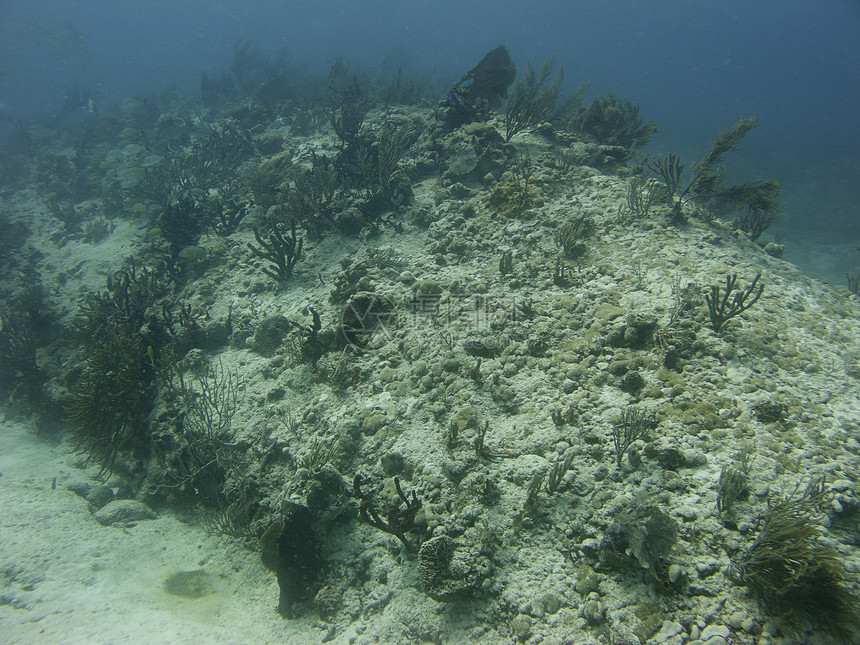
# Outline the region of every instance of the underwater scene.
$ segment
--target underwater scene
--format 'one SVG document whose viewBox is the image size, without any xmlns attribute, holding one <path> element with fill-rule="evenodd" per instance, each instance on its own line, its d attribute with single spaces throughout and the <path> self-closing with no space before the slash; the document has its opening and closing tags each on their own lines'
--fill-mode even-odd
<svg viewBox="0 0 860 645">
<path fill-rule="evenodd" d="M 0 10 L 0 644 L 159 643 L 683 645 L 860 644 L 860 3 L 853 0 L 602 1 L 230 2 L 194 0 L 140 2 L 8 0 Z"/>
</svg>

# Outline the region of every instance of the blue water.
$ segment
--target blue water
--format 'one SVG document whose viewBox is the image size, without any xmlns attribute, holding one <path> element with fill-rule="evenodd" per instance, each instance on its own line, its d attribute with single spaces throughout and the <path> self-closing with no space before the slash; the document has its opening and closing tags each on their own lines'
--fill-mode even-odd
<svg viewBox="0 0 860 645">
<path fill-rule="evenodd" d="M 404 60 L 408 72 L 428 71 L 455 81 L 491 48 L 504 42 L 521 69 L 527 60 L 537 65 L 554 53 L 570 88 L 589 80 L 589 100 L 610 91 L 639 103 L 643 117 L 657 121 L 660 128 L 649 149 L 655 153 L 678 151 L 688 163 L 696 159 L 720 130 L 733 124 L 740 115 L 757 115 L 762 124 L 744 140 L 743 149 L 726 160 L 733 180 L 775 177 L 783 183 L 784 216 L 767 234 L 785 235 L 788 257 L 811 274 L 841 284 L 843 272 L 860 270 L 860 258 L 852 246 L 860 244 L 860 63 L 860 0 L 723 0 L 716 2 L 675 0 L 507 1 L 476 0 L 394 1 L 255 1 L 151 0 L 143 2 L 108 0 L 5 0 L 0 8 L 0 117 L 37 123 L 57 114 L 70 87 L 88 88 L 102 113 L 126 97 L 147 95 L 170 87 L 181 95 L 198 91 L 201 71 L 215 77 L 229 68 L 235 44 L 246 39 L 272 54 L 286 47 L 293 62 L 313 73 L 324 73 L 335 56 L 342 56 L 354 66 L 377 70 L 385 61 Z"/>
</svg>

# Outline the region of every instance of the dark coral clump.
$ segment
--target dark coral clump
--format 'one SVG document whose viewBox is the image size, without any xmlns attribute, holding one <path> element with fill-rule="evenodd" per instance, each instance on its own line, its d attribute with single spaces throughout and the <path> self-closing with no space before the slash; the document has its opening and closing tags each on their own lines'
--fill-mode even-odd
<svg viewBox="0 0 860 645">
<path fill-rule="evenodd" d="M 311 511 L 306 507 L 286 500 L 281 509 L 281 515 L 269 528 L 260 539 L 261 555 L 263 563 L 268 569 L 276 573 L 280 591 L 278 611 L 284 618 L 295 618 L 299 615 L 302 604 L 311 600 L 316 592 L 315 585 L 320 572 L 320 562 Z"/>
<path fill-rule="evenodd" d="M 659 579 L 666 566 L 666 559 L 678 538 L 678 523 L 656 505 L 644 504 L 634 504 L 618 517 L 607 530 L 600 545 L 600 560 L 606 565 L 621 569 L 632 565 L 648 570 Z"/>
<path fill-rule="evenodd" d="M 626 99 L 619 99 L 613 92 L 593 101 L 589 106 L 581 108 L 571 124 L 575 132 L 598 144 L 628 148 L 646 145 L 657 129 L 657 124 L 653 120 L 644 124 L 639 114 L 639 106 Z"/>
<path fill-rule="evenodd" d="M 127 452 L 135 456 L 146 450 L 149 438 L 146 416 L 151 406 L 153 370 L 149 355 L 139 335 L 132 334 L 119 325 L 102 333 L 100 344 L 91 349 L 82 375 L 73 388 L 67 408 L 69 418 L 74 424 L 74 439 L 79 448 L 101 463 L 105 472 L 114 471 L 120 453 Z"/>
<path fill-rule="evenodd" d="M 441 104 L 445 121 L 452 129 L 464 124 L 479 120 L 486 110 L 498 108 L 507 94 L 507 90 L 516 78 L 516 67 L 505 45 L 501 45 L 486 54 L 479 63 L 468 72 L 450 91 L 447 97 Z"/>
<path fill-rule="evenodd" d="M 788 406 L 784 403 L 777 401 L 767 401 L 753 406 L 753 411 L 757 420 L 763 423 L 785 423 L 787 418 L 788 410 Z"/>
<path fill-rule="evenodd" d="M 148 454 L 151 434 L 147 417 L 153 405 L 155 384 L 158 368 L 156 359 L 169 342 L 169 332 L 163 306 L 159 312 L 158 304 L 162 304 L 170 285 L 154 270 L 146 269 L 139 271 L 132 267 L 108 277 L 106 290 L 90 297 L 81 310 L 76 322 L 76 333 L 81 338 L 85 364 L 72 387 L 66 407 L 69 418 L 74 424 L 74 439 L 79 448 L 101 464 L 104 472 L 112 472 L 118 465 L 118 458 L 124 453 L 134 458 L 135 468 L 141 465 L 140 457 Z"/>
<path fill-rule="evenodd" d="M 35 407 L 40 407 L 42 400 L 42 390 L 46 374 L 37 366 L 36 353 L 37 345 L 33 315 L 28 312 L 21 314 L 13 311 L 9 313 L 0 313 L 0 362 L 7 367 L 0 376 L 0 388 L 10 387 L 11 391 L 10 400 L 23 399 Z"/>
<path fill-rule="evenodd" d="M 422 589 L 433 599 L 442 602 L 452 602 L 466 598 L 474 593 L 488 573 L 490 568 L 488 559 L 478 556 L 475 550 L 446 535 L 440 535 L 424 542 L 418 550 L 418 571 Z"/>
</svg>

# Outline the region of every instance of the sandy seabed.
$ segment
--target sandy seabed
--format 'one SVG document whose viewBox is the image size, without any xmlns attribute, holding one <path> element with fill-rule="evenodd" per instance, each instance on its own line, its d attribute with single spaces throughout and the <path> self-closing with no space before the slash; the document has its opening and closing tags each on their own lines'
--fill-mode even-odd
<svg viewBox="0 0 860 645">
<path fill-rule="evenodd" d="M 300 621 L 287 623 L 275 613 L 278 592 L 276 581 L 254 554 L 167 514 L 126 528 L 101 526 L 90 513 L 88 502 L 66 488 L 67 484 L 84 473 L 67 463 L 76 457 L 61 443 L 36 436 L 29 427 L 4 421 L 0 427 L 0 545 L 0 643 L 164 643 L 316 643 L 321 637 L 299 632 L 313 627 Z M 192 600 L 167 593 L 164 582 L 176 572 L 204 569 L 213 581 L 214 592 Z"/>
</svg>

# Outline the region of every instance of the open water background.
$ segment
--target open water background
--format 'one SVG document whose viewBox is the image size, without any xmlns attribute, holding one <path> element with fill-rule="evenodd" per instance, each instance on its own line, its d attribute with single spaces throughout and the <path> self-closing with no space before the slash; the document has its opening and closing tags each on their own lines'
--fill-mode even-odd
<svg viewBox="0 0 860 645">
<path fill-rule="evenodd" d="M 860 0 L 528 0 L 373 0 L 259 1 L 181 0 L 4 0 L 0 8 L 0 134 L 15 122 L 55 124 L 65 96 L 74 87 L 89 90 L 101 114 L 125 98 L 157 93 L 168 87 L 183 96 L 198 91 L 201 71 L 215 77 L 228 70 L 236 43 L 246 40 L 273 54 L 285 48 L 296 65 L 322 75 L 338 55 L 357 68 L 394 73 L 401 63 L 406 72 L 430 72 L 453 83 L 491 48 L 506 43 L 520 69 L 530 60 L 535 67 L 552 54 L 564 69 L 567 89 L 589 80 L 588 101 L 610 91 L 640 104 L 642 117 L 660 124 L 648 151 L 657 155 L 677 151 L 688 166 L 702 154 L 717 133 L 744 115 L 757 115 L 762 124 L 743 141 L 743 150 L 726 157 L 731 182 L 773 177 L 783 184 L 784 215 L 762 238 L 784 237 L 787 257 L 813 276 L 844 286 L 844 272 L 860 273 L 860 140 Z"/>
</svg>

